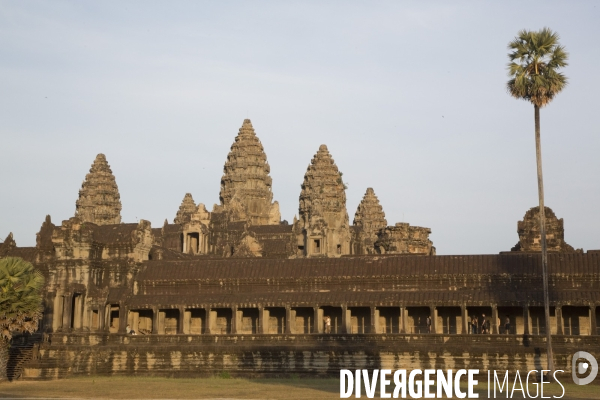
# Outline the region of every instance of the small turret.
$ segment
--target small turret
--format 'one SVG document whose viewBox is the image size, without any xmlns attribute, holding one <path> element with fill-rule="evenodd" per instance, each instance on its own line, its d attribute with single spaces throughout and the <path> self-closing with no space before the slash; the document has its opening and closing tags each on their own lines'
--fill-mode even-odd
<svg viewBox="0 0 600 400">
<path fill-rule="evenodd" d="M 295 228 L 299 236 L 299 240 L 306 256 L 340 256 L 344 254 L 349 254 L 349 244 L 350 240 L 348 215 L 346 208 L 346 200 L 345 187 L 341 175 L 325 144 L 321 146 L 313 158 L 305 174 L 299 201 L 299 219 Z"/>
<path fill-rule="evenodd" d="M 196 205 L 191 194 L 187 192 L 184 197 L 174 220 L 174 224 L 182 224 L 190 221 L 192 215 L 196 210 Z"/>
<path fill-rule="evenodd" d="M 79 192 L 79 198 L 76 202 L 76 209 L 75 216 L 79 218 L 82 222 L 90 222 L 99 225 L 119 224 L 121 221 L 121 217 L 120 213 L 122 208 L 117 183 L 104 154 L 98 154 L 90 170 L 85 179 Z"/>
</svg>

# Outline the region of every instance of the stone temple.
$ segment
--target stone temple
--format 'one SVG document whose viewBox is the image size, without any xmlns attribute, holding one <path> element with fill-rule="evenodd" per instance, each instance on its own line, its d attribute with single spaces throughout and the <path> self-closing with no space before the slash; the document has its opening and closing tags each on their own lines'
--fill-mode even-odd
<svg viewBox="0 0 600 400">
<path fill-rule="evenodd" d="M 30 261 L 45 274 L 44 317 L 37 334 L 15 338 L 9 362 L 9 379 L 55 379 L 77 374 L 195 376 L 227 371 L 235 375 L 339 375 L 339 368 L 471 368 L 498 365 L 511 371 L 536 369 L 545 364 L 545 336 L 540 253 L 539 208 L 531 208 L 517 225 L 519 242 L 512 250 L 492 255 L 438 256 L 429 237 L 431 229 L 403 223 L 389 224 L 373 188 L 367 188 L 350 225 L 343 177 L 326 145 L 321 145 L 312 158 L 301 183 L 297 216 L 291 224 L 281 220 L 278 201 L 274 201 L 268 159 L 249 119 L 244 121 L 225 160 L 218 203 L 210 211 L 186 192 L 179 207 L 173 206 L 173 220 L 153 228 L 149 221 L 121 222 L 121 201 L 116 180 L 103 153 L 96 157 L 75 201 L 74 217 L 55 225 L 48 215 L 39 230 L 35 247 L 18 247 L 11 233 L 0 246 L 0 257 L 17 256 Z M 564 241 L 564 222 L 546 207 L 550 278 L 551 325 L 557 366 L 570 371 L 570 355 L 583 348 L 599 357 L 600 251 L 575 250 Z M 490 335 L 473 334 L 470 320 L 489 321 Z"/>
</svg>

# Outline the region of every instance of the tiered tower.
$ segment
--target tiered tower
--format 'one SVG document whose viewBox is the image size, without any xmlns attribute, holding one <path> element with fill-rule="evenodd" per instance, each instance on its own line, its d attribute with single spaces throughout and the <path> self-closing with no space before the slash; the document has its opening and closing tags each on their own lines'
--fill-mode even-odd
<svg viewBox="0 0 600 400">
<path fill-rule="evenodd" d="M 99 225 L 119 224 L 121 221 L 121 217 L 120 213 L 122 208 L 117 183 L 104 154 L 98 154 L 92 165 L 90 171 L 86 176 L 79 193 L 79 198 L 76 202 L 76 211 L 75 216 L 79 218 L 82 222 L 90 222 Z"/>
<path fill-rule="evenodd" d="M 321 145 L 318 151 L 313 158 L 305 174 L 299 201 L 299 218 L 295 228 L 298 235 L 298 242 L 304 256 L 339 256 L 350 253 L 349 245 L 350 241 L 349 226 L 349 220 L 346 208 L 345 186 L 342 180 L 342 176 L 328 150 L 326 145 Z"/>
<path fill-rule="evenodd" d="M 221 180 L 220 201 L 225 211 L 229 212 L 229 220 L 234 221 L 247 221 L 252 225 L 275 225 L 280 223 L 280 218 L 279 206 L 277 202 L 272 203 L 272 179 L 269 175 L 270 169 L 262 144 L 256 135 L 250 120 L 245 119 L 227 157 L 224 167 L 224 174 Z"/>
<path fill-rule="evenodd" d="M 196 205 L 191 194 L 192 193 L 186 193 L 184 197 L 174 220 L 174 224 L 182 224 L 190 221 L 191 215 L 195 213 L 196 209 Z"/>
<path fill-rule="evenodd" d="M 356 211 L 353 224 L 358 228 L 358 237 L 359 243 L 362 248 L 359 253 L 366 253 L 371 254 L 375 253 L 374 244 L 378 237 L 378 233 L 387 226 L 387 222 L 385 218 L 385 214 L 379 201 L 372 188 L 368 188 Z"/>
</svg>

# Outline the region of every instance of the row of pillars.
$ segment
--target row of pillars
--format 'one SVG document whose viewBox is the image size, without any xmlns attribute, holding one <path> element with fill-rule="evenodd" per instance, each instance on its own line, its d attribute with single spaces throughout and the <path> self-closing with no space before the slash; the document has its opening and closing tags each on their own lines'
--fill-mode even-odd
<svg viewBox="0 0 600 400">
<path fill-rule="evenodd" d="M 61 307 L 58 321 L 52 321 L 52 313 L 46 313 L 44 320 L 44 325 L 64 329 L 82 329 L 84 322 L 84 297 L 81 293 L 63 295 Z M 315 306 L 312 313 L 311 333 L 326 333 L 323 308 Z M 108 304 L 96 311 L 97 315 L 97 330 L 108 330 L 111 323 L 111 305 Z M 219 333 L 216 326 L 217 312 L 215 308 L 205 307 L 204 333 Z M 340 333 L 352 333 L 351 320 L 351 310 L 344 304 L 337 309 L 341 309 L 341 326 L 336 330 Z M 269 308 L 258 307 L 258 333 L 269 333 Z M 490 333 L 499 334 L 499 327 L 503 325 L 504 319 L 498 317 L 498 309 L 497 305 L 490 305 L 491 313 L 489 320 Z M 242 312 L 234 305 L 231 309 L 231 321 L 229 333 L 239 333 L 242 321 Z M 285 320 L 283 333 L 294 333 L 292 321 L 296 320 L 296 308 L 288 306 L 285 309 Z M 470 332 L 469 306 L 461 305 L 461 329 L 456 329 L 458 333 L 466 334 Z M 556 334 L 574 334 L 563 330 L 563 312 L 561 304 L 553 307 L 556 326 Z M 368 332 L 379 332 L 379 308 L 371 305 Z M 413 333 L 407 330 L 408 307 L 398 307 L 400 316 L 398 329 L 398 333 Z M 120 303 L 119 308 L 119 327 L 118 332 L 124 333 L 128 322 L 129 314 L 127 308 Z M 526 305 L 523 309 L 523 322 L 522 333 L 529 334 L 540 332 L 532 332 L 530 308 Z M 598 335 L 596 305 L 590 305 L 589 310 L 589 318 L 590 334 Z M 431 304 L 429 313 L 431 320 L 431 332 L 438 332 L 438 307 Z M 178 307 L 179 318 L 177 318 L 177 333 L 184 333 L 184 317 L 187 307 Z M 159 311 L 158 307 L 153 307 L 152 333 L 159 333 Z M 53 304 L 54 296 L 47 298 L 47 304 Z M 137 328 L 138 324 L 134 322 L 133 329 Z"/>
</svg>

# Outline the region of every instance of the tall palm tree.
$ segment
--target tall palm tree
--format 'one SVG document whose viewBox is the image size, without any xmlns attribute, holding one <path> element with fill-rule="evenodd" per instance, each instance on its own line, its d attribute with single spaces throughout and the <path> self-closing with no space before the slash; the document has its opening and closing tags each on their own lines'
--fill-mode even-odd
<svg viewBox="0 0 600 400">
<path fill-rule="evenodd" d="M 567 84 L 567 78 L 557 70 L 567 65 L 568 55 L 563 46 L 559 45 L 559 35 L 548 28 L 544 28 L 538 31 L 532 31 L 522 30 L 514 40 L 509 43 L 508 47 L 510 51 L 509 55 L 508 73 L 511 78 L 507 84 L 508 91 L 511 96 L 531 102 L 534 106 L 536 155 L 537 167 L 540 224 L 542 255 L 542 267 L 547 347 L 548 368 L 552 377 L 554 372 L 554 365 L 550 325 L 547 253 L 544 199 L 540 135 L 540 109 L 549 103 Z"/>
<path fill-rule="evenodd" d="M 44 278 L 40 272 L 34 269 L 32 264 L 16 257 L 8 257 L 0 260 L 0 381 L 7 380 L 7 372 L 8 352 L 13 333 L 35 332 L 42 315 L 41 291 L 44 284 Z"/>
</svg>

